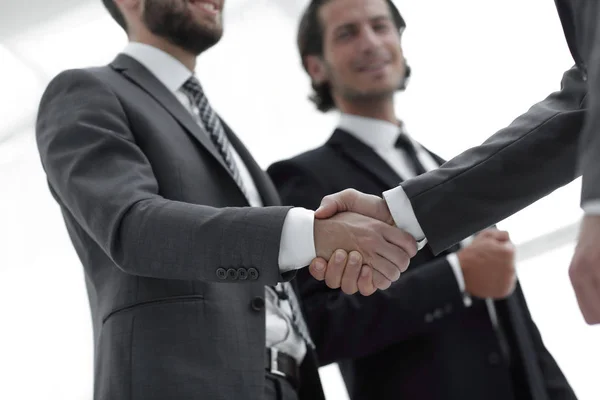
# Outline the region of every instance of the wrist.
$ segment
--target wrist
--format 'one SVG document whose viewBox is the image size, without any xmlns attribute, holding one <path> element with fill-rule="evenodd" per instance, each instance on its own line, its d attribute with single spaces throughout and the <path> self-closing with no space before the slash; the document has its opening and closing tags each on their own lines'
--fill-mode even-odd
<svg viewBox="0 0 600 400">
<path fill-rule="evenodd" d="M 315 218 L 314 223 L 314 244 L 316 256 L 321 258 L 328 259 L 332 251 L 328 251 L 328 247 L 326 244 L 328 235 L 331 235 L 331 231 L 329 227 L 331 223 L 331 219 L 321 219 Z"/>
</svg>

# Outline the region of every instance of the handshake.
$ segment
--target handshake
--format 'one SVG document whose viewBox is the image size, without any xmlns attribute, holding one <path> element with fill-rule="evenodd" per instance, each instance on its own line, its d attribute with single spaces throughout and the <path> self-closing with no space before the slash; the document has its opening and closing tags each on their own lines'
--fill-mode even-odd
<svg viewBox="0 0 600 400">
<path fill-rule="evenodd" d="M 315 246 L 317 258 L 313 260 L 309 268 L 311 275 L 320 282 L 324 280 L 329 288 L 341 288 L 344 293 L 351 294 L 358 292 L 365 296 L 373 294 L 377 289 L 385 290 L 407 270 L 410 260 L 417 252 L 417 243 L 411 235 L 396 227 L 386 202 L 380 197 L 364 194 L 353 189 L 349 189 L 324 198 L 315 213 L 314 234 Z M 511 294 L 516 284 L 516 278 L 514 262 L 515 251 L 507 232 L 490 229 L 479 234 L 470 245 L 464 248 L 457 253 L 465 284 L 465 291 L 471 295 L 483 298 L 503 298 Z"/>
</svg>

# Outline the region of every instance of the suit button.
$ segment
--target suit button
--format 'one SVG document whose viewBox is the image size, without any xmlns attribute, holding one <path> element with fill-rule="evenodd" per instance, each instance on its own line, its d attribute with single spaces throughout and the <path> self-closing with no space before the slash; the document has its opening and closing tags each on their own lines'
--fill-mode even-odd
<svg viewBox="0 0 600 400">
<path fill-rule="evenodd" d="M 223 268 L 218 268 L 216 272 L 218 278 L 222 280 L 228 279 L 227 278 L 227 273 L 225 269 Z"/>
<path fill-rule="evenodd" d="M 248 271 L 249 276 L 251 280 L 257 280 L 259 275 L 258 270 L 254 268 L 249 268 Z"/>
<path fill-rule="evenodd" d="M 434 319 L 441 319 L 443 315 L 443 311 L 440 309 L 436 309 L 433 314 Z"/>
<path fill-rule="evenodd" d="M 236 269 L 230 268 L 227 271 L 227 276 L 229 280 L 237 280 L 238 278 L 238 273 Z"/>
<path fill-rule="evenodd" d="M 255 297 L 251 302 L 251 307 L 256 311 L 260 311 L 264 308 L 265 302 L 265 300 L 261 297 Z"/>
<path fill-rule="evenodd" d="M 425 315 L 425 321 L 426 323 L 430 323 L 433 322 L 434 317 L 433 316 L 433 315 L 429 313 Z"/>
<path fill-rule="evenodd" d="M 246 280 L 248 277 L 248 271 L 244 268 L 239 268 L 237 271 L 238 275 L 238 279 L 241 280 Z"/>
<path fill-rule="evenodd" d="M 499 365 L 501 360 L 500 356 L 497 352 L 493 352 L 488 355 L 488 360 L 489 364 L 494 365 Z"/>
</svg>

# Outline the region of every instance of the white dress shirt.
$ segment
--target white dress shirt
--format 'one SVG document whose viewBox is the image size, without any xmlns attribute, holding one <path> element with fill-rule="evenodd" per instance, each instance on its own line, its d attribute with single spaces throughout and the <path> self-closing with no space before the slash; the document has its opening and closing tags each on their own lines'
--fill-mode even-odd
<svg viewBox="0 0 600 400">
<path fill-rule="evenodd" d="M 192 115 L 199 125 L 203 126 L 197 107 L 181 89 L 182 85 L 194 74 L 179 61 L 164 51 L 142 43 L 130 42 L 122 52 L 136 60 L 146 67 L 182 104 Z M 314 243 L 314 212 L 303 208 L 292 208 L 287 214 L 283 227 L 279 255 L 279 268 L 283 272 L 301 268 L 309 264 L 316 255 Z M 272 347 L 293 357 L 300 363 L 306 354 L 306 344 L 293 328 L 291 322 L 292 314 L 288 301 L 280 301 L 272 288 L 266 287 L 265 293 L 266 307 L 266 347 Z M 260 195 L 250 173 L 235 149 L 231 146 L 232 154 L 247 193 L 250 206 L 259 207 L 263 205 Z"/>
</svg>

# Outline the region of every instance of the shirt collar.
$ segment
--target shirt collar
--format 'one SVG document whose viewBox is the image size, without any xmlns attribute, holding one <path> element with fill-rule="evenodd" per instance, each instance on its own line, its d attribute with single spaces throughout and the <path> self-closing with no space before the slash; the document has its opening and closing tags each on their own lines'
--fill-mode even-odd
<svg viewBox="0 0 600 400">
<path fill-rule="evenodd" d="M 122 52 L 138 61 L 143 65 L 162 83 L 173 93 L 179 90 L 182 85 L 194 74 L 179 61 L 169 54 L 155 47 L 146 44 L 135 42 L 129 42 Z"/>
<path fill-rule="evenodd" d="M 405 131 L 404 123 L 393 124 L 387 121 L 371 118 L 342 113 L 337 127 L 348 132 L 364 143 L 376 150 L 388 150 L 393 148 L 400 132 Z"/>
</svg>

